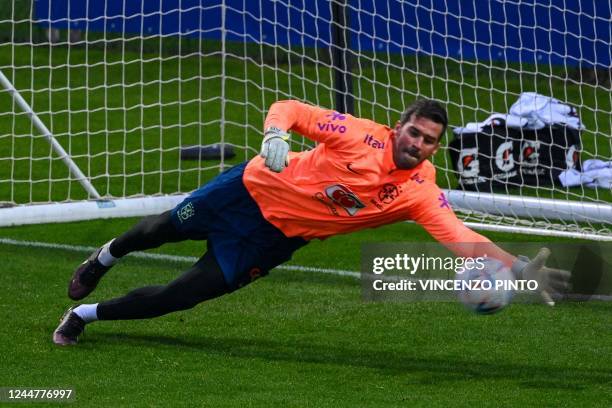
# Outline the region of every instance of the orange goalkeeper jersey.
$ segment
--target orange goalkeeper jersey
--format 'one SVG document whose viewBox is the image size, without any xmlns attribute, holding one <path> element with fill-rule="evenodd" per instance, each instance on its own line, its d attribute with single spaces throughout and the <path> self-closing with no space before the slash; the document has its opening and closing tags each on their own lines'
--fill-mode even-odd
<svg viewBox="0 0 612 408">
<path fill-rule="evenodd" d="M 456 217 L 443 193 L 435 183 L 435 167 L 427 160 L 413 169 L 402 170 L 395 167 L 392 155 L 392 128 L 368 120 L 312 106 L 296 101 L 280 101 L 272 105 L 265 121 L 265 128 L 272 126 L 298 133 L 319 143 L 314 149 L 298 153 L 290 152 L 290 165 L 280 173 L 273 172 L 264 166 L 264 159 L 258 156 L 248 163 L 243 178 L 244 184 L 267 220 L 289 237 L 299 236 L 308 239 L 327 237 L 405 220 L 413 220 L 420 224 L 439 242 L 489 242 L 486 238 L 470 230 Z"/>
</svg>

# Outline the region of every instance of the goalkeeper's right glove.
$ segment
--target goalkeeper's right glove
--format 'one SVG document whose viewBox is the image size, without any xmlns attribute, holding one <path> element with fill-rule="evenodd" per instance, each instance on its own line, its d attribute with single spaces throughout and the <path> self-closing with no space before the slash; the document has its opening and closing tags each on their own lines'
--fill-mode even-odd
<svg viewBox="0 0 612 408">
<path fill-rule="evenodd" d="M 569 271 L 550 268 L 545 266 L 545 262 L 552 252 L 547 248 L 541 248 L 536 256 L 533 260 L 529 260 L 527 257 L 521 256 L 517 258 L 512 266 L 512 271 L 517 279 L 534 280 L 538 282 L 538 289 L 545 303 L 551 306 L 555 305 L 553 298 L 567 291 L 569 286 L 568 282 L 571 275 Z"/>
<path fill-rule="evenodd" d="M 261 157 L 266 159 L 264 165 L 274 172 L 281 172 L 289 163 L 288 153 L 289 151 L 289 145 L 287 141 L 289 140 L 289 134 L 281 129 L 272 126 L 267 128 L 264 132 L 264 137 L 260 154 Z"/>
</svg>

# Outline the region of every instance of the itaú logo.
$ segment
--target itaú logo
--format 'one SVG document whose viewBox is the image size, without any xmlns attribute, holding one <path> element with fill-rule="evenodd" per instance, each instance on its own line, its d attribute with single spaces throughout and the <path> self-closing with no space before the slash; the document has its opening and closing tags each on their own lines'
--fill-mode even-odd
<svg viewBox="0 0 612 408">
<path fill-rule="evenodd" d="M 384 149 L 385 145 L 385 143 L 375 138 L 370 134 L 366 134 L 365 139 L 364 137 L 363 143 L 375 149 Z"/>
<path fill-rule="evenodd" d="M 339 184 L 335 184 L 325 188 L 325 192 L 328 198 L 336 204 L 344 209 L 350 216 L 354 216 L 360 209 L 365 207 L 365 205 L 354 193 L 344 186 Z"/>
</svg>

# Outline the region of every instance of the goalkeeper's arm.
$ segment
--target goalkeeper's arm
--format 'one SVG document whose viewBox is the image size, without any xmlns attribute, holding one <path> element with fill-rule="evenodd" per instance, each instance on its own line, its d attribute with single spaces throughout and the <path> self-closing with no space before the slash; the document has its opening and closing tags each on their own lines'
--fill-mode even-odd
<svg viewBox="0 0 612 408">
<path fill-rule="evenodd" d="M 458 256 L 475 258 L 484 256 L 497 259 L 509 266 L 517 279 L 534 280 L 538 282 L 538 289 L 544 301 L 549 305 L 553 306 L 555 296 L 566 291 L 568 287 L 568 281 L 571 275 L 568 271 L 546 267 L 545 263 L 550 255 L 550 250 L 543 247 L 532 260 L 522 256 L 517 257 L 507 252 L 485 237 L 473 231 L 464 225 L 462 221 L 457 218 L 450 206 L 428 205 L 421 208 L 425 209 L 415 215 L 414 220 L 420 224 L 437 240 Z M 423 197 L 430 196 L 429 200 L 437 199 L 442 192 L 436 185 L 423 193 Z"/>
<path fill-rule="evenodd" d="M 260 153 L 261 157 L 265 158 L 265 166 L 275 172 L 281 172 L 289 163 L 289 130 L 294 130 L 318 142 L 326 141 L 325 133 L 317 129 L 316 124 L 316 118 L 325 114 L 325 110 L 293 100 L 286 100 L 284 101 L 278 101 L 272 104 L 266 117 L 264 124 L 264 137 Z"/>
<path fill-rule="evenodd" d="M 289 151 L 289 146 L 288 142 L 289 138 L 289 134 L 285 131 L 276 127 L 272 126 L 265 129 L 260 155 L 261 157 L 265 158 L 265 166 L 275 172 L 281 172 L 289 163 L 288 153 Z"/>
</svg>

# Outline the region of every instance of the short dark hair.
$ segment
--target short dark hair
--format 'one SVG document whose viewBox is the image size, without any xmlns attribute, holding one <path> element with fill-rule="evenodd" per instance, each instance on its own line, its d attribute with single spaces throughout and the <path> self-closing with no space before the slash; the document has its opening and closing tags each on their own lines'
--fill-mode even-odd
<svg viewBox="0 0 612 408">
<path fill-rule="evenodd" d="M 448 119 L 446 110 L 439 102 L 428 99 L 418 99 L 408 106 L 402 114 L 400 121 L 401 126 L 405 125 L 412 117 L 412 116 L 426 118 L 443 125 L 442 136 L 445 132 L 448 124 Z"/>
</svg>

